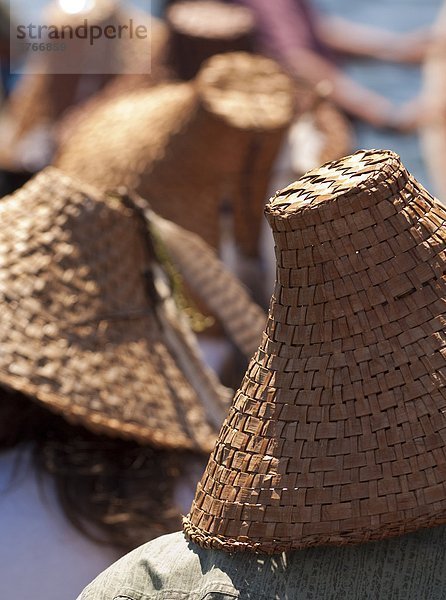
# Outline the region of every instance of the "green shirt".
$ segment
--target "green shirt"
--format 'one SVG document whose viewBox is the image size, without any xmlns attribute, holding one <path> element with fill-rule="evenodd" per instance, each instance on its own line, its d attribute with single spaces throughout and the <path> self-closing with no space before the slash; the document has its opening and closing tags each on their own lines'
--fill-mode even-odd
<svg viewBox="0 0 446 600">
<path fill-rule="evenodd" d="M 103 573 L 85 589 L 78 600 L 248 600 L 359 600 L 365 599 L 388 600 L 444 600 L 446 596 L 446 525 L 391 539 L 354 546 L 313 548 L 274 556 L 247 554 L 229 554 L 219 551 L 206 550 L 186 541 L 182 533 L 171 534 L 148 543 L 124 557 Z"/>
</svg>

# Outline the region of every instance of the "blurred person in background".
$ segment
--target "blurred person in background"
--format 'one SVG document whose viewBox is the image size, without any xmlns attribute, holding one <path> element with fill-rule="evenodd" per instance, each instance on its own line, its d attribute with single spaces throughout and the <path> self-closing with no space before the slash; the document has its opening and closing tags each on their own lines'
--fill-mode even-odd
<svg viewBox="0 0 446 600">
<path fill-rule="evenodd" d="M 273 3 L 263 0 L 233 0 L 253 9 L 257 17 L 259 47 L 281 59 L 296 76 L 305 78 L 315 85 L 320 93 L 327 95 L 353 118 L 357 148 L 390 148 L 400 154 L 415 176 L 425 185 L 432 186 L 424 161 L 417 129 L 424 110 L 419 100 L 422 87 L 421 64 L 431 46 L 433 26 L 441 6 L 441 0 L 360 0 L 317 0 L 310 2 L 303 0 L 278 0 Z"/>
<path fill-rule="evenodd" d="M 432 45 L 428 53 L 423 70 L 423 90 L 420 99 L 420 116 L 421 136 L 423 151 L 429 173 L 432 178 L 436 193 L 442 201 L 446 203 L 446 3 L 445 1 L 434 27 Z"/>
<path fill-rule="evenodd" d="M 317 87 L 322 94 L 329 95 L 334 102 L 349 114 L 376 127 L 392 127 L 398 129 L 410 127 L 413 115 L 410 110 L 402 110 L 383 95 L 358 83 L 341 70 L 336 60 L 339 55 L 348 55 L 394 62 L 411 63 L 418 62 L 423 58 L 428 40 L 428 33 L 425 29 L 404 35 L 361 24 L 336 16 L 330 16 L 316 10 L 308 0 L 233 0 L 233 2 L 249 7 L 255 15 L 257 26 L 257 44 L 260 51 L 274 57 L 293 74 Z"/>
</svg>

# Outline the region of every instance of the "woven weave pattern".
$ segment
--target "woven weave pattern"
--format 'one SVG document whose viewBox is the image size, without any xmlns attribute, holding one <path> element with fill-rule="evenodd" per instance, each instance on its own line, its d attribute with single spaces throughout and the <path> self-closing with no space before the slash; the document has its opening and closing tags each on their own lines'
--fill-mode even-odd
<svg viewBox="0 0 446 600">
<path fill-rule="evenodd" d="M 52 168 L 43 172 L 12 196 L 5 198 L 0 205 L 0 292 L 2 304 L 2 318 L 0 322 L 0 383 L 30 395 L 73 422 L 79 423 L 95 431 L 130 438 L 164 447 L 210 450 L 225 405 L 226 392 L 200 361 L 190 334 L 167 302 L 157 296 L 150 278 L 155 269 L 143 225 L 121 198 L 103 198 Z"/>
<path fill-rule="evenodd" d="M 446 337 L 444 333 L 446 308 L 444 276 L 446 269 L 446 211 L 405 171 L 396 154 L 368 150 L 316 169 L 276 196 L 266 209 L 275 236 L 278 279 L 262 344 L 252 360 L 218 440 L 185 525 L 186 534 L 198 544 L 234 551 L 249 550 L 275 552 L 319 544 L 344 544 L 384 538 L 446 521 Z"/>
</svg>

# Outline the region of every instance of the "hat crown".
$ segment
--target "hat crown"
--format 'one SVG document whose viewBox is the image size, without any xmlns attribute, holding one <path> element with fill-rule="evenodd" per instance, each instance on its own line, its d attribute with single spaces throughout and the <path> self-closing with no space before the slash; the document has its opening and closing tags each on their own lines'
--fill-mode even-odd
<svg viewBox="0 0 446 600">
<path fill-rule="evenodd" d="M 144 284 L 144 271 L 151 265 L 138 220 L 118 197 L 98 197 L 93 190 L 73 189 L 73 182 L 54 169 L 49 169 L 34 182 L 34 193 L 20 192 L 4 201 L 0 207 L 0 216 L 3 225 L 0 234 L 0 244 L 14 248 L 14 252 L 4 253 L 5 269 L 9 268 L 7 262 L 11 261 L 9 273 L 16 271 L 16 276 L 10 278 L 4 292 L 11 301 L 39 303 L 38 314 L 50 321 L 54 319 L 73 325 L 110 318 L 115 315 L 128 316 L 148 308 L 148 297 Z M 33 288 L 25 290 L 25 281 Z"/>
<path fill-rule="evenodd" d="M 275 552 L 319 544 L 354 543 L 403 533 L 425 526 L 446 522 L 446 345 L 445 327 L 446 212 L 406 171 L 395 154 L 369 150 L 314 170 L 275 197 L 266 210 L 276 239 L 277 282 L 262 343 L 252 360 L 223 428 L 185 525 L 186 532 L 196 543 L 232 550 L 253 550 Z"/>
<path fill-rule="evenodd" d="M 415 291 L 434 275 L 433 267 L 426 263 L 432 253 L 424 241 L 442 212 L 436 205 L 435 200 L 409 175 L 396 154 L 389 151 L 361 151 L 353 155 L 311 171 L 297 182 L 276 195 L 265 210 L 272 228 L 276 244 L 277 276 L 275 299 L 279 300 L 281 306 L 293 307 L 286 322 L 300 324 L 298 315 L 305 307 L 320 308 L 314 324 L 348 317 L 374 307 L 378 310 Z M 351 332 L 354 336 L 358 329 L 352 326 Z M 345 327 L 352 325 L 348 320 Z"/>
<path fill-rule="evenodd" d="M 211 0 L 196 0 L 192 2 L 187 0 L 177 3 L 168 9 L 168 20 L 172 27 L 183 34 L 212 39 L 235 39 L 246 33 L 251 33 L 254 27 L 254 18 L 252 12 L 247 8 L 242 6 L 227 4 L 221 1 Z"/>
<path fill-rule="evenodd" d="M 401 188 L 410 176 L 400 161 L 399 157 L 393 151 L 361 150 L 354 154 L 326 164 L 309 171 L 298 180 L 276 194 L 270 201 L 269 208 L 271 213 L 278 217 L 306 212 L 306 218 L 304 222 L 309 225 L 331 220 L 337 216 L 333 204 L 350 200 L 350 205 L 339 209 L 341 216 L 357 211 L 360 207 L 372 206 L 376 204 L 376 198 L 375 194 L 378 188 L 397 186 Z M 356 197 L 355 204 L 351 204 L 352 197 Z M 311 212 L 313 220 L 306 211 Z"/>
</svg>

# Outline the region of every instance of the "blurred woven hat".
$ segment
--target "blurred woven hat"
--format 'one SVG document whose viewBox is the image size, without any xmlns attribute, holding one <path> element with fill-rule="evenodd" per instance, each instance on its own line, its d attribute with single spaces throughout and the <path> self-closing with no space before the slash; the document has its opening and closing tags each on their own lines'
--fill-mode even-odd
<svg viewBox="0 0 446 600">
<path fill-rule="evenodd" d="M 148 200 L 157 213 L 198 234 L 216 249 L 220 243 L 220 207 L 240 195 L 238 189 L 247 189 L 255 178 L 255 188 L 249 203 L 257 206 L 250 223 L 251 235 L 258 235 L 272 164 L 294 112 L 293 84 L 274 62 L 269 59 L 244 53 L 230 53 L 213 57 L 206 62 L 194 82 L 165 85 L 148 91 L 137 91 L 96 106 L 65 138 L 66 142 L 60 149 L 55 161 L 56 166 L 102 189 L 125 185 L 135 190 Z M 238 210 L 238 218 L 246 218 L 246 213 Z"/>
<path fill-rule="evenodd" d="M 113 0 L 96 0 L 88 11 L 77 14 L 68 14 L 55 2 L 46 7 L 47 21 L 56 26 L 74 28 L 87 20 L 90 27 L 97 24 L 118 26 L 129 22 L 130 17 L 139 24 L 144 24 L 150 31 L 150 61 L 146 49 L 147 42 L 136 39 L 121 39 L 112 45 L 113 52 L 99 47 L 101 40 L 95 40 L 94 62 L 90 55 L 85 56 L 85 46 L 80 46 L 75 39 L 70 40 L 70 52 L 44 52 L 37 61 L 31 58 L 25 66 L 25 72 L 9 98 L 0 122 L 0 131 L 3 142 L 0 152 L 0 168 L 12 172 L 36 172 L 50 163 L 55 147 L 55 128 L 61 118 L 71 108 L 84 103 L 100 92 L 109 97 L 137 87 L 149 87 L 168 77 L 166 68 L 168 36 L 167 27 L 160 21 L 141 11 L 123 9 Z"/>
<path fill-rule="evenodd" d="M 227 52 L 244 51 L 248 52 L 253 50 L 253 33 L 255 24 L 253 15 L 249 9 L 215 0 L 185 0 L 176 3 L 168 9 L 166 18 L 170 31 L 170 55 L 172 66 L 179 77 L 186 80 L 194 78 L 198 72 L 203 62 L 214 55 Z"/>
<path fill-rule="evenodd" d="M 186 535 L 200 545 L 234 552 L 246 550 L 273 553 L 315 545 L 359 543 L 393 536 L 446 522 L 446 341 L 444 330 L 446 314 L 445 285 L 446 210 L 407 172 L 395 153 L 384 151 L 363 151 L 311 171 L 279 194 L 267 206 L 266 213 L 275 236 L 277 259 L 277 283 L 262 344 L 253 358 L 225 422 L 185 523 Z"/>
<path fill-rule="evenodd" d="M 0 291 L 2 299 L 2 318 L 0 326 L 0 384 L 26 394 L 67 419 L 100 433 L 129 438 L 161 447 L 208 451 L 223 418 L 228 393 L 202 362 L 193 336 L 173 301 L 164 271 L 157 257 L 146 219 L 138 205 L 126 196 L 99 196 L 94 190 L 71 179 L 50 167 L 0 203 Z"/>
</svg>

